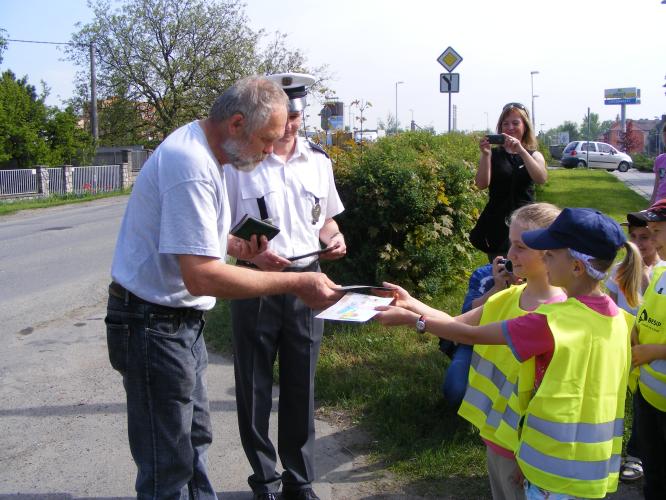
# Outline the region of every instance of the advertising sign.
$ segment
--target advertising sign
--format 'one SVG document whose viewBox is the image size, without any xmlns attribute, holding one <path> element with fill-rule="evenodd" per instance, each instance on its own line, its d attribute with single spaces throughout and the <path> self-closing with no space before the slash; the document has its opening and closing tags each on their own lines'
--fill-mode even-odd
<svg viewBox="0 0 666 500">
<path fill-rule="evenodd" d="M 604 89 L 604 99 L 633 99 L 640 98 L 640 89 L 634 87 L 622 88 Z"/>
</svg>

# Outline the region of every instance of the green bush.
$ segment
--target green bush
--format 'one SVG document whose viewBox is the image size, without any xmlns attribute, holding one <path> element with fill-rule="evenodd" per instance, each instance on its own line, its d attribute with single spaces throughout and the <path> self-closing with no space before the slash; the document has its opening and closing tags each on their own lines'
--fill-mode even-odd
<svg viewBox="0 0 666 500">
<path fill-rule="evenodd" d="M 348 254 L 346 258 L 326 266 L 326 272 L 339 283 L 378 283 L 384 280 L 396 282 L 422 297 L 438 295 L 453 287 L 462 280 L 469 265 L 471 249 L 467 237 L 486 198 L 473 187 L 473 179 L 479 154 L 477 138 L 461 134 L 433 135 L 421 132 L 411 132 L 384 138 L 375 143 L 361 146 L 347 145 L 343 148 L 331 147 L 339 193 L 345 205 L 345 210 L 338 220 L 347 242 Z"/>
<path fill-rule="evenodd" d="M 652 171 L 654 163 L 654 158 L 644 154 L 637 153 L 632 155 L 633 163 L 633 167 L 641 171 Z"/>
</svg>

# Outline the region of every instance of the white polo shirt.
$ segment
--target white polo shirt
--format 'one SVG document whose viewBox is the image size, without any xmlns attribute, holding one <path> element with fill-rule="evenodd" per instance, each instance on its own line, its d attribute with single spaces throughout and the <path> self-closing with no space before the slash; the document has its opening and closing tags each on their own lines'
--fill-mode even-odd
<svg viewBox="0 0 666 500">
<path fill-rule="evenodd" d="M 196 120 L 176 130 L 162 142 L 141 169 L 130 196 L 117 240 L 111 272 L 113 280 L 146 301 L 172 307 L 190 307 L 202 310 L 210 310 L 216 302 L 214 297 L 191 295 L 184 284 L 178 259 L 179 254 L 198 255 L 224 259 L 226 255 L 226 242 L 230 224 L 230 212 L 223 172 L 208 144 L 204 132 Z"/>
<path fill-rule="evenodd" d="M 285 258 L 319 250 L 319 233 L 326 220 L 342 212 L 344 208 L 335 186 L 331 161 L 322 153 L 312 148 L 304 138 L 298 137 L 293 155 L 286 163 L 275 154 L 269 155 L 257 168 L 250 172 L 241 172 L 234 169 L 225 168 L 225 173 L 231 209 L 232 226 L 236 223 L 247 213 L 261 219 L 258 198 L 264 198 L 268 216 L 280 229 L 280 233 L 269 242 L 269 249 Z M 303 267 L 313 262 L 317 257 L 294 260 L 294 267 Z M 315 221 L 312 213 L 317 201 L 321 208 L 321 214 Z"/>
</svg>

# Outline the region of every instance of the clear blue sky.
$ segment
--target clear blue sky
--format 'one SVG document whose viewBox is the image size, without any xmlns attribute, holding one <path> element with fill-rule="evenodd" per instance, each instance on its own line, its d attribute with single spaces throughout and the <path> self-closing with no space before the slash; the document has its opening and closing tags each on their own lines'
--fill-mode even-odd
<svg viewBox="0 0 666 500">
<path fill-rule="evenodd" d="M 249 0 L 246 10 L 253 28 L 287 33 L 290 46 L 304 50 L 312 67 L 327 64 L 334 78 L 330 85 L 345 104 L 358 98 L 372 102 L 373 107 L 366 112 L 368 128 L 395 111 L 396 81 L 404 81 L 398 87 L 398 116 L 402 125 L 408 124 L 412 114 L 418 125 L 432 125 L 440 132 L 447 129 L 447 97 L 439 92 L 439 74 L 444 71 L 435 60 L 448 45 L 457 50 L 464 59 L 455 71 L 460 73 L 460 92 L 452 97 L 458 108 L 458 129 L 492 128 L 504 103 L 517 100 L 531 108 L 530 71 L 540 71 L 533 77 L 537 128 L 549 129 L 569 119 L 580 122 L 589 107 L 604 119 L 614 119 L 620 107 L 603 105 L 604 88 L 640 87 L 643 104 L 627 107 L 627 118 L 653 118 L 666 113 L 665 79 L 666 69 L 666 6 L 659 0 L 622 1 L 616 0 L 562 0 L 555 2 L 529 0 L 448 2 L 441 0 L 413 0 L 409 2 L 390 0 L 339 0 L 335 2 L 310 2 L 303 0 Z M 0 25 L 12 38 L 57 41 L 68 41 L 77 21 L 88 22 L 92 16 L 84 0 L 0 0 Z M 52 90 L 51 105 L 71 95 L 75 70 L 56 47 L 10 43 L 1 67 L 29 77 L 30 82 L 37 85 L 43 79 Z M 316 124 L 315 112 L 309 122 Z"/>
</svg>

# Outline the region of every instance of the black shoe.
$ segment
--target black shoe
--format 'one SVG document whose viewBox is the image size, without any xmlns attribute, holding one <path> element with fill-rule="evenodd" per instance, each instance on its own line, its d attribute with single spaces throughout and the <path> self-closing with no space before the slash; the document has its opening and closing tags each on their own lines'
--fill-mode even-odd
<svg viewBox="0 0 666 500">
<path fill-rule="evenodd" d="M 280 498 L 279 494 L 276 492 L 260 492 L 258 493 L 254 493 L 253 498 L 255 500 L 279 500 Z"/>
<path fill-rule="evenodd" d="M 282 495 L 282 500 L 320 500 L 320 499 L 313 490 L 312 488 L 304 488 L 306 489 L 295 490 L 291 490 L 287 489 L 283 490 Z"/>
</svg>

